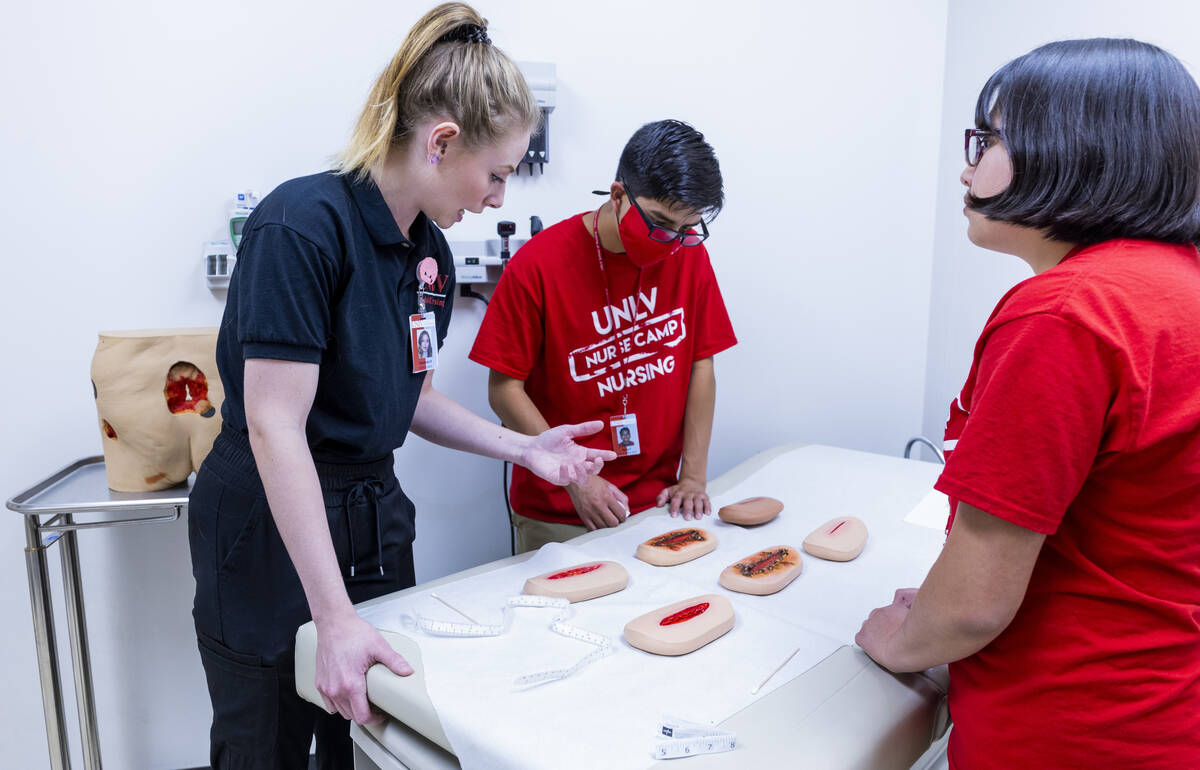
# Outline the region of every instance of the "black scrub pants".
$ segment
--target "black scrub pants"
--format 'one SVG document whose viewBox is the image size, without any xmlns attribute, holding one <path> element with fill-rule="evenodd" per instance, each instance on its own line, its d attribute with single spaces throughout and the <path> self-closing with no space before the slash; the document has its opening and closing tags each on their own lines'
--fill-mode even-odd
<svg viewBox="0 0 1200 770">
<path fill-rule="evenodd" d="M 199 471 L 189 499 L 189 536 L 196 591 L 193 615 L 213 709 L 210 760 L 213 770 L 306 769 L 312 737 L 316 735 L 318 768 L 353 768 L 348 721 L 300 698 L 296 692 L 294 664 L 296 630 L 312 618 L 301 585 L 269 509 L 246 436 L 228 427 L 221 432 Z M 391 454 L 377 461 L 355 465 L 317 463 L 328 523 L 350 599 L 356 603 L 415 584 L 412 554 L 415 510 L 396 480 Z"/>
</svg>

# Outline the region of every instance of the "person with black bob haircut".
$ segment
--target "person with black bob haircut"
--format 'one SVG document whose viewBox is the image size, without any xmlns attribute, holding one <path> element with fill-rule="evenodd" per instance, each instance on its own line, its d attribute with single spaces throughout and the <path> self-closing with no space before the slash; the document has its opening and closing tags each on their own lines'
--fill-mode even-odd
<svg viewBox="0 0 1200 770">
<path fill-rule="evenodd" d="M 877 663 L 900 673 L 950 663 L 951 768 L 1075 767 L 1200 768 L 1200 253 L 1200 89 L 1175 56 L 1136 40 L 1094 39 L 1050 43 L 1003 66 L 984 86 L 976 106 L 976 127 L 964 131 L 967 236 L 975 245 L 1021 257 L 1036 273 L 1003 296 L 980 335 L 966 383 L 951 406 L 946 431 L 946 467 L 935 486 L 951 498 L 947 543 L 920 588 L 897 591 L 892 605 L 872 611 L 855 640 Z"/>
<path fill-rule="evenodd" d="M 706 490 L 708 453 L 715 405 L 714 355 L 737 343 L 705 246 L 709 224 L 724 205 L 723 181 L 715 152 L 699 131 L 680 120 L 660 120 L 640 127 L 626 143 L 603 205 L 543 230 L 517 253 L 500 279 L 469 357 L 490 369 L 489 401 L 506 426 L 530 435 L 565 417 L 605 420 L 610 430 L 583 441 L 588 446 L 616 451 L 619 457 L 606 464 L 602 475 L 554 489 L 523 469 L 514 469 L 510 495 L 518 551 L 528 551 L 599 528 L 615 527 L 632 514 L 657 505 L 690 520 L 712 513 Z"/>
<path fill-rule="evenodd" d="M 1200 167 L 1200 108 L 1191 76 L 1177 59 L 1158 48 L 1135 40 L 1093 39 L 1050 43 L 998 70 L 985 85 L 976 108 L 976 129 L 993 133 L 1002 140 L 1012 164 L 1012 182 L 999 194 L 981 198 L 968 191 L 969 206 L 991 219 L 1043 230 L 1056 242 L 1091 245 L 1118 238 L 1157 240 L 1170 243 L 1190 243 L 1200 241 L 1200 183 L 1194 170 Z M 1136 92 L 1136 101 L 1122 98 Z"/>
</svg>

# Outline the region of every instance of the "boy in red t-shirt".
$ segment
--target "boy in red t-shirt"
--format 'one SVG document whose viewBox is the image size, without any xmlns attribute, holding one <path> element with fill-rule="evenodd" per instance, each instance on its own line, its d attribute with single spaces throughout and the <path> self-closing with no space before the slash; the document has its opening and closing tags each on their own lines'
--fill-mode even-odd
<svg viewBox="0 0 1200 770">
<path fill-rule="evenodd" d="M 595 529 L 616 526 L 629 515 L 656 505 L 669 505 L 671 513 L 695 520 L 712 511 L 705 489 L 715 394 L 713 355 L 737 343 L 704 245 L 708 224 L 723 205 L 722 179 L 715 153 L 699 132 L 681 121 L 665 120 L 642 126 L 626 144 L 606 202 L 597 209 L 562 221 L 527 242 L 509 264 L 496 289 L 469 357 L 490 369 L 489 402 L 506 426 L 533 435 L 551 425 L 600 418 L 608 429 L 582 442 L 618 453 L 595 478 L 563 488 L 549 485 L 521 468 L 514 468 L 510 499 L 520 552 Z"/>
<path fill-rule="evenodd" d="M 977 245 L 1022 257 L 1036 273 L 1003 297 L 982 331 L 966 383 L 951 408 L 946 434 L 947 465 L 936 487 L 950 496 L 954 510 L 945 548 L 919 590 L 899 590 L 892 605 L 873 611 L 855 639 L 872 658 L 893 671 L 914 671 L 950 662 L 951 768 L 1200 768 L 1200 254 L 1200 89 L 1174 56 L 1135 40 L 1094 39 L 1051 43 L 1007 64 L 989 79 L 976 104 L 976 128 L 966 131 L 967 236 Z"/>
</svg>

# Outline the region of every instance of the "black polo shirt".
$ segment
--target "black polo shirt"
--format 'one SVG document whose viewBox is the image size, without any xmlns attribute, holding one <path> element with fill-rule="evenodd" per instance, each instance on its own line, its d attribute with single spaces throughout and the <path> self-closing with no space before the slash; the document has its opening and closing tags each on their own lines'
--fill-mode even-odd
<svg viewBox="0 0 1200 770">
<path fill-rule="evenodd" d="M 244 362 L 248 357 L 320 364 L 319 382 L 307 424 L 308 442 L 316 461 L 353 463 L 380 458 L 404 443 L 425 376 L 414 373 L 408 333 L 409 315 L 418 311 L 418 263 L 429 256 L 437 261 L 437 278 L 425 293 L 426 310 L 436 311 L 437 346 L 443 345 L 453 305 L 454 277 L 452 254 L 440 230 L 421 213 L 404 238 L 376 185 L 327 172 L 285 182 L 262 200 L 246 222 L 217 343 L 217 365 L 227 396 L 221 412 L 226 425 L 245 433 Z"/>
</svg>

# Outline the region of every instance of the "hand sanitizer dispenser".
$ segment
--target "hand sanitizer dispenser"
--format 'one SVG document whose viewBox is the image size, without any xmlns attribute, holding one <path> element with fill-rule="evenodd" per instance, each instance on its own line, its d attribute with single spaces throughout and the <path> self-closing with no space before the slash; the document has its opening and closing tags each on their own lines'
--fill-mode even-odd
<svg viewBox="0 0 1200 770">
<path fill-rule="evenodd" d="M 258 198 L 254 191 L 247 190 L 236 194 L 234 207 L 230 210 L 229 221 L 229 228 L 230 238 L 235 250 L 240 246 L 244 225 L 251 212 L 257 204 Z"/>
</svg>

